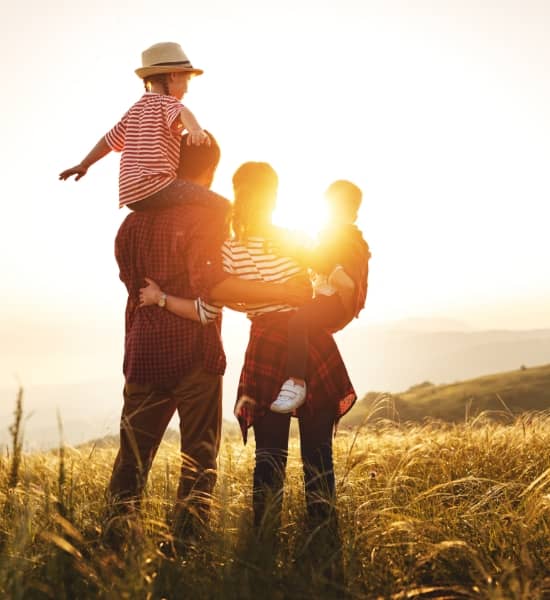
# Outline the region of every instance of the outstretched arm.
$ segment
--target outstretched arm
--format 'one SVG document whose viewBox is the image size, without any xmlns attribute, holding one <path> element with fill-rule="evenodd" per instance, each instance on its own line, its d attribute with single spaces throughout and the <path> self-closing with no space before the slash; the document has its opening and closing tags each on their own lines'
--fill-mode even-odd
<svg viewBox="0 0 550 600">
<path fill-rule="evenodd" d="M 63 171 L 59 174 L 59 180 L 65 180 L 76 174 L 75 181 L 77 181 L 85 175 L 86 175 L 88 168 L 93 164 L 108 154 L 112 150 L 103 136 L 94 147 L 82 161 L 77 165 Z"/>
</svg>

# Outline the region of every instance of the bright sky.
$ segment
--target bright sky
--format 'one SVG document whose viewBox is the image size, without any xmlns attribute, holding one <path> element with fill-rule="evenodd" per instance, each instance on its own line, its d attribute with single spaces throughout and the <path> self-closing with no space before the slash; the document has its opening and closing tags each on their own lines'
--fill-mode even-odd
<svg viewBox="0 0 550 600">
<path fill-rule="evenodd" d="M 14 372 L 26 381 L 96 378 L 120 373 L 125 295 L 113 256 L 113 238 L 126 212 L 117 208 L 118 156 L 112 154 L 90 169 L 83 181 L 58 182 L 57 173 L 77 163 L 143 92 L 135 73 L 143 49 L 158 41 L 179 41 L 195 66 L 205 69 L 206 74 L 192 81 L 186 103 L 221 143 L 223 156 L 213 189 L 230 196 L 232 172 L 245 160 L 268 160 L 279 173 L 281 183 L 279 220 L 295 228 L 318 225 L 322 192 L 333 179 L 350 178 L 364 189 L 364 202 L 359 221 L 373 252 L 368 305 L 358 325 L 417 316 L 441 316 L 463 320 L 477 328 L 550 328 L 550 174 L 550 4 L 545 0 L 368 0 L 312 1 L 202 0 L 192 2 L 125 0 L 32 0 L 1 4 L 0 13 L 4 26 L 0 42 L 4 88 L 1 113 L 3 192 L 3 217 L 0 221 L 0 266 L 2 274 L 2 305 L 0 309 L 1 382 L 12 382 Z"/>
</svg>

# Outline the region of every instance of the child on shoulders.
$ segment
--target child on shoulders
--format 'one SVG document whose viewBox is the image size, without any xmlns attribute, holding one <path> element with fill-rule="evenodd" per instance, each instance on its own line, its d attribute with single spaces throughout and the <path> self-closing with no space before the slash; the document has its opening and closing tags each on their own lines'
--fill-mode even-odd
<svg viewBox="0 0 550 600">
<path fill-rule="evenodd" d="M 202 70 L 193 67 L 178 43 L 166 42 L 153 45 L 142 53 L 142 66 L 134 71 L 144 81 L 145 93 L 124 115 L 118 123 L 104 135 L 83 160 L 77 165 L 60 173 L 59 178 L 65 180 L 74 175 L 77 181 L 86 174 L 90 166 L 112 151 L 121 152 L 119 183 L 119 207 L 126 206 L 133 210 L 155 209 L 176 205 L 185 198 L 185 182 L 177 179 L 181 137 L 184 129 L 189 132 L 188 142 L 197 145 L 211 143 L 208 134 L 202 129 L 191 111 L 180 102 L 187 91 L 189 78 L 202 74 Z"/>
</svg>

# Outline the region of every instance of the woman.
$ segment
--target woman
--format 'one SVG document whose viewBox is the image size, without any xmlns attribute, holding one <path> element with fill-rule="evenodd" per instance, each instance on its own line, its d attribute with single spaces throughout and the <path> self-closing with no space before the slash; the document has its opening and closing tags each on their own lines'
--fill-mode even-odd
<svg viewBox="0 0 550 600">
<path fill-rule="evenodd" d="M 249 426 L 253 427 L 256 446 L 253 486 L 254 525 L 259 530 L 276 528 L 280 521 L 291 415 L 298 417 L 307 509 L 311 527 L 325 521 L 334 521 L 335 486 L 332 451 L 332 441 L 335 424 L 354 404 L 356 395 L 337 347 L 331 335 L 324 331 L 310 332 L 307 374 L 308 386 L 306 402 L 292 415 L 272 412 L 268 409 L 277 396 L 286 375 L 288 336 L 287 323 L 294 310 L 290 305 L 261 304 L 243 307 L 251 321 L 250 337 L 240 378 L 235 413 L 239 421 L 245 444 Z M 307 272 L 294 259 L 277 251 L 278 231 L 272 224 L 272 216 L 276 203 L 278 176 L 268 163 L 247 162 L 238 168 L 233 177 L 234 196 L 233 239 L 226 241 L 222 249 L 225 271 L 243 279 L 282 282 L 295 277 L 307 278 Z M 212 307 L 197 311 L 192 300 L 172 299 L 166 306 L 176 314 L 197 320 L 212 311 Z M 142 304 L 156 304 L 163 293 L 153 282 L 142 290 Z"/>
</svg>

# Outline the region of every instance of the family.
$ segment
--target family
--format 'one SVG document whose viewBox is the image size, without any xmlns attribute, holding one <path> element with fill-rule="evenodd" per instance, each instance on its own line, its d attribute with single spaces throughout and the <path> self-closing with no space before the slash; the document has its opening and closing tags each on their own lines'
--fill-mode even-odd
<svg viewBox="0 0 550 600">
<path fill-rule="evenodd" d="M 60 179 L 84 177 L 90 166 L 112 151 L 121 152 L 119 191 L 120 205 L 130 209 L 116 236 L 115 255 L 128 295 L 125 318 L 124 399 L 120 424 L 120 444 L 108 490 L 109 503 L 117 517 L 139 512 L 140 501 L 155 454 L 172 416 L 179 412 L 182 465 L 171 527 L 178 548 L 207 523 L 216 476 L 222 419 L 222 378 L 226 365 L 221 335 L 221 306 L 246 312 L 252 323 L 234 409 L 246 444 L 248 428 L 253 427 L 256 448 L 252 488 L 254 529 L 259 533 L 268 529 L 276 531 L 280 522 L 291 416 L 298 418 L 307 512 L 310 527 L 336 523 L 332 440 L 337 421 L 352 407 L 357 397 L 332 334 L 357 317 L 364 305 L 367 289 L 369 248 L 355 222 L 362 197 L 361 189 L 344 179 L 330 184 L 325 195 L 330 219 L 315 248 L 307 247 L 271 223 L 276 203 L 279 176 L 266 162 L 246 162 L 233 175 L 234 203 L 209 190 L 220 158 L 220 149 L 214 137 L 200 126 L 192 112 L 181 103 L 190 78 L 203 72 L 193 67 L 178 43 L 159 43 L 145 50 L 136 73 L 143 81 L 146 91 L 79 164 L 60 173 Z"/>
</svg>

